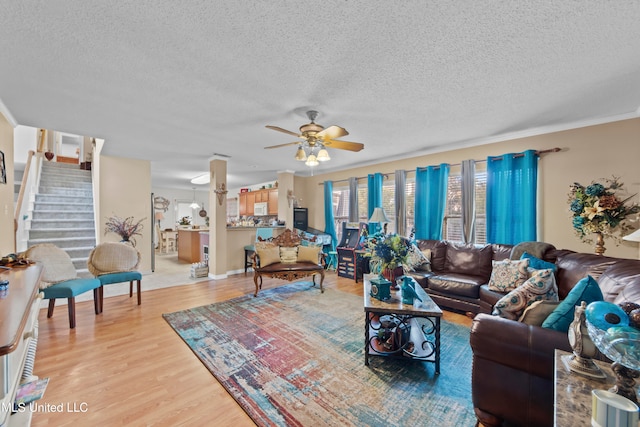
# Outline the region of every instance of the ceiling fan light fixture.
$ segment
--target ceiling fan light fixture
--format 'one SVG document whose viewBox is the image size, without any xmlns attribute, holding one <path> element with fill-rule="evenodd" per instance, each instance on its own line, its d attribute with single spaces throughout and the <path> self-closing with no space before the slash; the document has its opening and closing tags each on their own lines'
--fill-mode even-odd
<svg viewBox="0 0 640 427">
<path fill-rule="evenodd" d="M 306 153 L 303 148 L 299 146 L 297 150 L 295 155 L 295 159 L 299 161 L 303 161 L 307 160 L 307 156 Z"/>
<path fill-rule="evenodd" d="M 315 155 L 314 154 L 310 154 L 307 159 L 305 163 L 306 166 L 313 167 L 319 165 L 319 163 Z"/>
<path fill-rule="evenodd" d="M 327 150 L 323 146 L 318 152 L 317 156 L 317 160 L 321 162 L 329 161 L 331 159 Z"/>
</svg>

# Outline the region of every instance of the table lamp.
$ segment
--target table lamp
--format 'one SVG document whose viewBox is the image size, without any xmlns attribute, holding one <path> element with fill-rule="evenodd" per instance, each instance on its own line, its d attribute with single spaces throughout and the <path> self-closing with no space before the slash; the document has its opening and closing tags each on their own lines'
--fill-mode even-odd
<svg viewBox="0 0 640 427">
<path fill-rule="evenodd" d="M 383 231 L 386 236 L 387 232 L 387 224 L 389 221 L 384 211 L 381 207 L 376 207 L 373 212 L 369 220 L 370 223 L 378 223 L 382 226 L 384 222 Z"/>
<path fill-rule="evenodd" d="M 164 216 L 162 212 L 156 212 L 155 215 L 155 219 L 157 222 L 159 227 L 161 227 L 161 220 L 165 219 L 164 218 Z"/>
<path fill-rule="evenodd" d="M 632 233 L 623 237 L 622 239 L 626 241 L 636 242 L 640 242 L 640 228 Z"/>
<path fill-rule="evenodd" d="M 627 241 L 640 242 L 640 229 L 639 229 L 628 235 L 623 237 L 622 239 Z"/>
</svg>

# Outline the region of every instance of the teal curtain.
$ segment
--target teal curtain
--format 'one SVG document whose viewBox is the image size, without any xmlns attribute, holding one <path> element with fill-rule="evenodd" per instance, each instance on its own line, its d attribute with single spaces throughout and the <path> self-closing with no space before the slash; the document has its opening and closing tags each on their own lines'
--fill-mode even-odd
<svg viewBox="0 0 640 427">
<path fill-rule="evenodd" d="M 331 251 L 335 251 L 337 244 L 337 239 L 335 227 L 333 204 L 333 183 L 330 181 L 324 181 L 324 202 L 325 224 L 325 233 L 329 234 L 332 240 L 331 247 Z"/>
<path fill-rule="evenodd" d="M 368 174 L 368 209 L 367 218 L 370 218 L 373 212 L 376 207 L 383 207 L 382 186 L 383 188 L 383 175 L 380 173 Z M 369 225 L 369 234 L 374 234 L 382 228 L 379 223 L 373 223 Z"/>
<path fill-rule="evenodd" d="M 536 202 L 538 157 L 534 150 L 528 150 L 519 154 L 510 153 L 494 157 L 487 158 L 486 220 L 487 243 L 517 244 L 524 241 L 535 241 L 537 237 L 536 222 L 537 200 Z"/>
<path fill-rule="evenodd" d="M 444 163 L 437 166 L 430 166 L 426 168 L 416 168 L 416 175 L 415 200 L 415 239 L 423 239 L 438 240 L 442 239 L 442 228 L 446 204 L 448 180 L 450 166 Z"/>
</svg>

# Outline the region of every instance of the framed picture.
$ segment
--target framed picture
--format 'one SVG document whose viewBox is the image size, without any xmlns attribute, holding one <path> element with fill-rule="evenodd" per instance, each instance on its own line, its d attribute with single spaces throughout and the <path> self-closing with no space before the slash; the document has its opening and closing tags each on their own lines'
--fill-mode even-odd
<svg viewBox="0 0 640 427">
<path fill-rule="evenodd" d="M 6 170 L 5 163 L 4 154 L 1 150 L 0 153 L 0 183 L 5 184 L 7 183 Z"/>
</svg>

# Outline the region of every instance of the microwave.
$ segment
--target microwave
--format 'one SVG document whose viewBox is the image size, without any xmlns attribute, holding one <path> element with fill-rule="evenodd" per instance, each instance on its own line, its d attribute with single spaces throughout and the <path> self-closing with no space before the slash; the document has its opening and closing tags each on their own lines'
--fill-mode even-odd
<svg viewBox="0 0 640 427">
<path fill-rule="evenodd" d="M 268 214 L 268 203 L 266 202 L 259 202 L 254 204 L 254 216 L 267 216 Z"/>
</svg>

